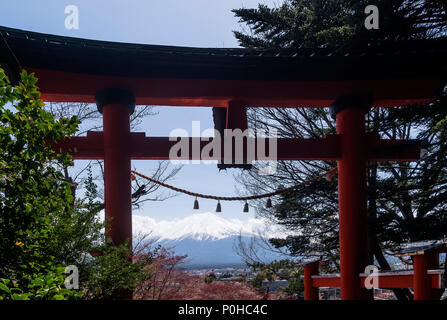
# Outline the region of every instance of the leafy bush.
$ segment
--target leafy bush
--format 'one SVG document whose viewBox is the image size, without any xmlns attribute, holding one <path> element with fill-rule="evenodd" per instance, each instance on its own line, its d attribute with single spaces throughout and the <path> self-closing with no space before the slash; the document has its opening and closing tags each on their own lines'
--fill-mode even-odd
<svg viewBox="0 0 447 320">
<path fill-rule="evenodd" d="M 44 248 L 50 243 L 54 233 L 51 223 L 51 216 L 68 212 L 72 209 L 73 198 L 70 191 L 70 185 L 62 179 L 63 177 L 58 167 L 72 164 L 68 154 L 58 154 L 48 146 L 47 140 L 57 141 L 72 134 L 76 131 L 78 123 L 75 117 L 70 119 L 62 118 L 57 121 L 43 109 L 43 102 L 39 99 L 40 94 L 36 86 L 37 78 L 23 70 L 20 83 L 15 86 L 11 85 L 3 70 L 0 69 L 0 238 L 0 299 L 64 299 L 76 296 L 76 293 L 62 288 L 64 278 L 62 265 L 52 256 L 46 254 Z"/>
</svg>

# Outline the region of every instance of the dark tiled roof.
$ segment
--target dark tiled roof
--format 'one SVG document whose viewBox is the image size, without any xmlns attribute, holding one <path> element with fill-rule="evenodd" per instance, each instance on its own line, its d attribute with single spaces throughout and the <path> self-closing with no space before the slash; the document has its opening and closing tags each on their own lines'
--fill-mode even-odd
<svg viewBox="0 0 447 320">
<path fill-rule="evenodd" d="M 202 48 L 136 44 L 91 40 L 37 33 L 4 27 L 0 27 L 0 62 L 7 63 L 12 70 L 19 63 L 23 67 L 95 74 L 162 78 L 273 80 L 345 80 L 417 77 L 440 77 L 446 70 L 447 39 L 428 40 L 383 44 L 362 49 L 346 49 L 330 50 L 322 48 L 317 50 L 303 49 L 266 50 L 243 48 Z"/>
<path fill-rule="evenodd" d="M 404 244 L 401 247 L 400 251 L 395 254 L 397 256 L 418 255 L 422 254 L 426 252 L 440 250 L 447 248 L 447 239 L 445 240 L 422 241 Z"/>
<path fill-rule="evenodd" d="M 317 263 L 315 262 L 319 262 L 321 261 L 321 257 L 313 257 L 315 258 L 311 258 L 303 260 L 300 265 L 303 266 L 310 264 Z"/>
</svg>

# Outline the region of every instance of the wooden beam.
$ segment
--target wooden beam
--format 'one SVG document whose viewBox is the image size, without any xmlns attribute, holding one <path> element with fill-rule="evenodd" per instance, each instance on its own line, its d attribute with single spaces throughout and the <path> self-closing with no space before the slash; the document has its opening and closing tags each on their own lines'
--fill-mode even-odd
<svg viewBox="0 0 447 320">
<path fill-rule="evenodd" d="M 312 276 L 312 280 L 314 288 L 315 287 L 339 287 L 341 286 L 340 275 L 338 274 L 335 274 L 331 275 L 324 275 Z"/>
<path fill-rule="evenodd" d="M 247 115 L 247 107 L 246 109 L 247 104 L 244 102 L 234 101 L 230 101 L 228 105 L 226 115 L 227 115 L 226 124 L 226 129 L 231 129 L 233 130 L 237 128 L 243 131 L 248 128 Z"/>
<path fill-rule="evenodd" d="M 328 135 L 320 139 L 303 139 L 281 138 L 277 139 L 277 160 L 337 160 L 341 157 L 340 152 L 340 135 Z M 171 141 L 169 137 L 146 137 L 144 133 L 131 133 L 131 158 L 135 160 L 170 160 L 169 153 L 171 149 L 179 140 L 179 138 Z M 54 145 L 55 150 L 70 153 L 75 160 L 84 159 L 104 159 L 103 144 L 103 132 L 88 132 L 86 136 L 69 138 Z M 419 159 L 419 144 L 416 142 L 401 140 L 381 140 L 368 150 L 368 159 L 374 161 L 378 160 L 399 161 L 411 161 Z M 211 137 L 207 142 L 206 138 L 185 138 L 191 152 L 193 144 L 200 144 L 200 151 L 209 143 L 213 141 Z M 265 155 L 257 155 L 255 160 L 269 160 L 270 144 L 270 140 L 266 139 L 265 144 L 266 146 Z M 208 160 L 196 155 L 191 154 L 182 156 L 183 160 Z M 245 140 L 244 149 L 246 154 L 247 146 Z M 223 160 L 223 153 L 224 149 L 222 145 L 221 155 Z M 380 148 L 382 144 L 386 150 L 384 151 Z M 396 150 L 395 154 L 392 150 Z"/>
<path fill-rule="evenodd" d="M 340 96 L 355 91 L 367 91 L 374 94 L 374 107 L 386 107 L 415 104 L 425 104 L 434 99 L 440 86 L 440 79 L 387 79 L 340 81 L 290 81 L 268 80 L 234 80 L 149 78 L 127 77 L 84 74 L 32 68 L 28 68 L 28 72 L 34 72 L 39 80 L 37 84 L 41 92 L 41 97 L 44 101 L 53 102 L 80 102 L 93 103 L 96 92 L 104 88 L 112 88 L 117 87 L 129 90 L 134 93 L 137 105 L 188 106 L 227 107 L 230 101 L 244 101 L 247 107 L 328 107 Z"/>
<path fill-rule="evenodd" d="M 331 135 L 321 139 L 278 139 L 277 142 L 278 159 L 285 160 L 336 160 L 339 156 L 339 137 L 335 135 Z M 180 141 L 180 137 L 171 141 L 169 137 L 146 137 L 144 133 L 131 133 L 131 158 L 137 160 L 170 160 L 169 154 L 172 147 Z M 75 160 L 86 159 L 102 159 L 104 156 L 102 149 L 102 132 L 88 132 L 87 136 L 83 137 L 73 137 L 55 144 L 54 149 L 58 151 L 62 151 L 70 153 Z M 193 144 L 199 144 L 202 151 L 204 146 L 213 141 L 213 139 L 199 138 L 185 138 L 191 152 Z M 256 160 L 268 160 L 270 149 L 270 139 L 265 140 L 266 148 L 265 155 L 256 156 Z M 188 155 L 181 155 L 181 159 L 186 160 L 205 160 L 191 153 Z M 247 151 L 246 140 L 244 143 L 244 150 Z M 224 149 L 222 145 L 221 155 L 223 160 L 223 153 Z M 255 146 L 257 140 L 253 139 Z"/>
<path fill-rule="evenodd" d="M 404 288 L 413 288 L 413 278 L 414 274 L 412 270 L 407 271 L 399 271 L 383 272 L 379 273 L 378 278 L 378 287 L 383 289 Z M 340 287 L 340 274 L 327 274 L 325 275 L 320 275 L 312 276 L 313 287 Z M 431 288 L 434 289 L 442 289 L 442 280 L 443 270 L 429 270 L 427 273 L 430 278 Z M 366 274 L 360 274 L 361 284 L 362 287 L 365 287 L 365 280 L 368 275 Z"/>
<path fill-rule="evenodd" d="M 386 139 L 380 139 L 378 135 L 373 134 L 369 134 L 367 137 L 368 148 L 367 151 L 367 156 L 369 161 L 416 161 L 420 159 L 421 141 L 419 140 L 408 140 Z"/>
<path fill-rule="evenodd" d="M 104 137 L 103 132 L 88 131 L 86 136 L 77 136 L 65 139 L 57 143 L 53 143 L 49 142 L 54 150 L 61 153 L 66 152 L 73 156 L 73 160 L 87 160 L 104 159 Z"/>
</svg>

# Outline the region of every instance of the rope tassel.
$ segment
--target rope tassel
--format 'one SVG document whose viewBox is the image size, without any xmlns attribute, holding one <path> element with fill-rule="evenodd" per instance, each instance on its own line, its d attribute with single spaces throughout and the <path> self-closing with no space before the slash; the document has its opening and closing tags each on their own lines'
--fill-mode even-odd
<svg viewBox="0 0 447 320">
<path fill-rule="evenodd" d="M 326 181 L 331 182 L 334 177 L 336 173 L 336 171 L 332 170 L 333 171 L 329 171 L 325 176 Z"/>
<path fill-rule="evenodd" d="M 286 188 L 282 188 L 274 192 L 248 196 L 242 197 L 232 197 L 218 196 L 207 194 L 203 194 L 190 191 L 173 186 L 153 178 L 144 175 L 131 169 L 131 179 L 134 180 L 138 176 L 151 182 L 172 190 L 176 192 L 183 193 L 195 197 L 194 205 L 193 207 L 195 211 L 199 209 L 198 197 L 208 199 L 218 200 L 216 212 L 222 212 L 220 201 L 246 201 L 242 212 L 249 212 L 248 200 L 255 200 L 265 198 L 267 197 L 266 208 L 272 208 L 272 204 L 271 197 L 278 195 L 283 194 L 290 191 L 309 184 L 320 179 L 325 178 L 330 182 L 337 172 L 337 167 L 330 170 L 319 175 L 313 178 L 299 183 L 293 186 Z"/>
<path fill-rule="evenodd" d="M 200 209 L 199 208 L 199 203 L 197 198 L 196 196 L 194 203 L 193 209 L 196 210 Z"/>
<path fill-rule="evenodd" d="M 266 208 L 272 208 L 272 203 L 271 198 L 268 198 L 266 204 Z"/>
</svg>

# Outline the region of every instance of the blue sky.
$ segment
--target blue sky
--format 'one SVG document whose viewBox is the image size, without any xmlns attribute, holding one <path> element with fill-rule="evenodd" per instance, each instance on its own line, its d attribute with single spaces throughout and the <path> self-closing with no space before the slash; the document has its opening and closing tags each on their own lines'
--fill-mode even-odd
<svg viewBox="0 0 447 320">
<path fill-rule="evenodd" d="M 252 8 L 262 3 L 272 6 L 282 2 L 278 0 L 96 0 L 70 1 L 56 0 L 16 0 L 0 2 L 0 25 L 38 32 L 93 39 L 137 43 L 206 47 L 238 47 L 232 31 L 241 29 L 231 11 L 234 8 Z M 219 172 L 215 165 L 191 164 L 185 166 L 171 183 L 180 187 L 203 193 L 231 196 L 236 194 L 236 186 L 233 176 L 234 171 Z M 191 121 L 200 121 L 201 129 L 213 128 L 211 108 L 160 107 L 156 108 L 158 115 L 146 119 L 140 129 L 150 136 L 168 136 L 171 130 L 181 127 L 191 133 Z M 169 220 L 184 217 L 192 214 L 193 198 L 183 195 L 161 202 L 149 202 L 141 209 L 133 213 L 150 216 L 155 219 Z M 246 221 L 253 216 L 253 209 L 247 214 L 242 213 L 243 204 L 238 202 L 222 202 L 223 211 L 222 215 L 226 218 L 237 218 Z M 79 30 L 67 30 L 64 23 L 66 16 L 64 10 L 67 5 L 76 5 L 79 9 Z M 132 161 L 133 167 L 143 173 L 149 173 L 154 166 L 152 161 Z M 214 211 L 217 202 L 201 199 L 199 212 Z"/>
<path fill-rule="evenodd" d="M 2 25 L 42 32 L 76 37 L 127 42 L 187 46 L 210 47 L 237 47 L 237 42 L 233 36 L 232 30 L 239 30 L 237 20 L 233 15 L 230 10 L 234 8 L 247 7 L 256 7 L 258 3 L 264 3 L 272 6 L 282 0 L 129 0 L 125 1 L 121 0 L 41 0 L 37 1 L 21 0 L 1 1 L 0 8 L 0 17 Z M 79 30 L 65 30 L 64 22 L 66 15 L 63 10 L 69 5 L 76 5 L 79 9 Z"/>
</svg>

